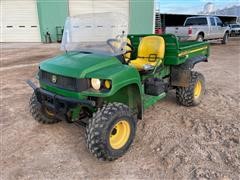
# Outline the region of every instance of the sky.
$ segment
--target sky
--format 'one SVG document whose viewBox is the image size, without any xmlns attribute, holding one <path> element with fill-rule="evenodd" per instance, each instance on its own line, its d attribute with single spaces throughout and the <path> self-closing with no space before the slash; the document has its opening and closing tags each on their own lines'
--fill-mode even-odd
<svg viewBox="0 0 240 180">
<path fill-rule="evenodd" d="M 210 2 L 214 3 L 215 8 L 218 9 L 223 9 L 223 8 L 235 5 L 240 5 L 240 0 L 157 0 L 156 8 L 158 8 L 160 5 L 160 12 L 163 13 L 171 13 L 184 14 L 182 13 L 189 14 L 187 13 L 196 14 L 204 9 L 203 8 L 206 3 Z"/>
</svg>

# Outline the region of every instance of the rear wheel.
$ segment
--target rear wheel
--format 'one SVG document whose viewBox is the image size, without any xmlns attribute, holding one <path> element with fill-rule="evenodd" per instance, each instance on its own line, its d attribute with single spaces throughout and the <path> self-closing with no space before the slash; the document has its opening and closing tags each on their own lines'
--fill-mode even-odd
<svg viewBox="0 0 240 180">
<path fill-rule="evenodd" d="M 186 106 L 194 106 L 199 105 L 203 97 L 205 90 L 205 81 L 204 77 L 201 73 L 195 72 L 191 72 L 191 79 L 189 87 L 177 87 L 176 92 L 176 96 L 178 104 Z"/>
<path fill-rule="evenodd" d="M 196 41 L 201 42 L 205 41 L 204 40 L 204 38 L 202 34 L 199 34 L 197 37 Z"/>
<path fill-rule="evenodd" d="M 121 103 L 112 103 L 105 105 L 95 113 L 91 119 L 90 118 L 89 123 L 86 129 L 86 140 L 88 148 L 92 154 L 96 156 L 98 159 L 107 160 L 113 160 L 118 158 L 124 154 L 129 148 L 134 139 L 136 128 L 136 120 L 127 106 Z"/>
<path fill-rule="evenodd" d="M 53 124 L 59 122 L 60 120 L 55 118 L 53 112 L 47 108 L 42 106 L 38 101 L 36 96 L 35 93 L 33 93 L 29 103 L 30 112 L 35 120 L 41 123 L 46 124 Z"/>
<path fill-rule="evenodd" d="M 228 42 L 228 35 L 229 37 L 228 33 L 225 33 L 225 34 L 222 40 L 222 44 L 227 44 Z"/>
</svg>

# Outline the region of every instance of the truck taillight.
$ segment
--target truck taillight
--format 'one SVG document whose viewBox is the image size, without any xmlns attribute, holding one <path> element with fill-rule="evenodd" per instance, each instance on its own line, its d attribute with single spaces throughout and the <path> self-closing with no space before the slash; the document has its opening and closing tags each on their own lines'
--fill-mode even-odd
<svg viewBox="0 0 240 180">
<path fill-rule="evenodd" d="M 188 31 L 188 35 L 191 35 L 192 33 L 192 27 L 189 27 Z"/>
</svg>

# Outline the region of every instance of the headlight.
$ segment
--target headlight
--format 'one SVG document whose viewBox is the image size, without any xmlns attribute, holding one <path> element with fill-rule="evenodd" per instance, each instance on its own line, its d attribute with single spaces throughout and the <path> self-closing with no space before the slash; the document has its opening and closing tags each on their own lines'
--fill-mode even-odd
<svg viewBox="0 0 240 180">
<path fill-rule="evenodd" d="M 105 89 L 109 89 L 107 90 L 111 89 L 112 84 L 111 80 L 101 80 L 96 78 L 92 78 L 91 80 L 91 84 L 92 88 L 94 88 L 96 90 Z"/>
<path fill-rule="evenodd" d="M 107 80 L 104 81 L 104 86 L 106 89 L 110 89 L 111 87 L 111 81 Z"/>
<path fill-rule="evenodd" d="M 91 81 L 91 85 L 94 89 L 99 90 L 101 87 L 101 80 L 100 79 L 92 78 Z"/>
</svg>

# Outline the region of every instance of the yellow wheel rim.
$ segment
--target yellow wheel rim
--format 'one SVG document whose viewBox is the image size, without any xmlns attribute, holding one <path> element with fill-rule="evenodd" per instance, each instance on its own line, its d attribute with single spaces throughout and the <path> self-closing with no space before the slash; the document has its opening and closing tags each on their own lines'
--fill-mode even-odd
<svg viewBox="0 0 240 180">
<path fill-rule="evenodd" d="M 201 95 L 202 87 L 202 85 L 200 81 L 198 80 L 195 86 L 194 91 L 194 97 L 197 98 Z"/>
<path fill-rule="evenodd" d="M 110 133 L 110 137 L 109 138 L 111 147 L 114 149 L 119 149 L 123 147 L 127 142 L 129 138 L 130 134 L 130 125 L 126 120 L 122 120 L 118 122 L 117 122 L 113 128 L 112 129 Z"/>
<path fill-rule="evenodd" d="M 46 114 L 50 116 L 50 117 L 54 116 L 54 113 L 50 111 L 46 108 L 45 109 Z"/>
</svg>

